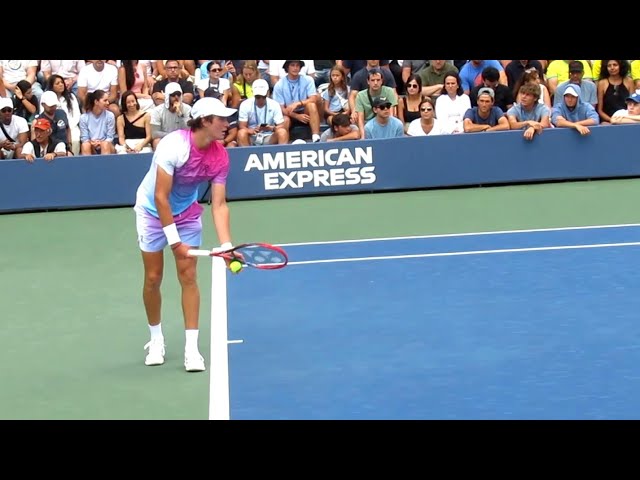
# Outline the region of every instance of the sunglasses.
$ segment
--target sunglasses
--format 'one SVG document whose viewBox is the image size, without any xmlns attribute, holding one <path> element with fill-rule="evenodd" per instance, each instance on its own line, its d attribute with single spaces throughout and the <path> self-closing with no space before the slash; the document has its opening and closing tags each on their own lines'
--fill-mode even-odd
<svg viewBox="0 0 640 480">
<path fill-rule="evenodd" d="M 377 107 L 378 108 L 381 110 L 386 110 L 391 108 L 391 104 L 384 104 Z"/>
<path fill-rule="evenodd" d="M 209 69 L 209 72 L 221 72 L 222 70 L 222 68 L 213 68 Z"/>
<path fill-rule="evenodd" d="M 433 111 L 433 108 L 425 107 L 424 107 L 420 109 L 422 112 L 429 111 Z"/>
<path fill-rule="evenodd" d="M 0 111 L 0 112 L 4 113 L 8 113 L 13 111 L 13 109 L 11 108 L 2 108 Z"/>
<path fill-rule="evenodd" d="M 407 88 L 418 88 L 418 85 L 416 84 L 409 84 L 408 83 Z"/>
</svg>

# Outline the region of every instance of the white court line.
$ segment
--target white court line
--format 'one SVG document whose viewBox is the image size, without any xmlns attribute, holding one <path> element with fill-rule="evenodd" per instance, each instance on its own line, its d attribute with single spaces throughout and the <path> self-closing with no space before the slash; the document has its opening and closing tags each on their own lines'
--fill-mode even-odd
<svg viewBox="0 0 640 480">
<path fill-rule="evenodd" d="M 419 239 L 454 237 L 507 234 L 541 232 L 575 230 L 615 228 L 639 227 L 640 224 L 636 223 L 632 224 L 597 225 L 589 226 L 559 227 L 549 228 L 514 230 L 492 231 L 440 234 L 409 236 L 370 238 L 360 239 L 325 241 L 290 243 L 282 243 L 277 245 L 282 247 L 293 246 L 319 245 L 330 244 L 368 242 Z"/>
<path fill-rule="evenodd" d="M 618 243 L 596 244 L 537 247 L 506 249 L 484 250 L 450 252 L 419 254 L 382 256 L 349 258 L 330 259 L 288 262 L 288 265 L 298 265 L 328 263 L 353 262 L 358 261 L 379 260 L 420 258 L 454 256 L 505 253 L 558 250 L 582 249 L 614 247 L 635 246 L 640 246 L 640 242 L 627 242 L 625 243 Z"/>
</svg>

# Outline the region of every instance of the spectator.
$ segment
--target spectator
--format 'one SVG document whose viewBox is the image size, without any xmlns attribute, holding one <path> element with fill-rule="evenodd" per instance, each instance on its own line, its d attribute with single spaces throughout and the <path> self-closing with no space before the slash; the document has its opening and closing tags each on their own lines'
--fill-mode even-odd
<svg viewBox="0 0 640 480">
<path fill-rule="evenodd" d="M 287 67 L 286 60 L 269 60 L 269 66 L 270 84 L 275 87 L 276 83 L 281 79 L 287 76 L 288 71 Z M 316 72 L 315 65 L 313 60 L 300 60 L 300 66 L 299 76 L 308 76 L 314 80 L 314 88 L 315 86 L 315 78 Z"/>
<path fill-rule="evenodd" d="M 323 103 L 323 111 L 324 117 L 330 127 L 331 126 L 333 117 L 338 114 L 343 113 L 351 116 L 351 110 L 349 104 L 349 87 L 347 81 L 346 73 L 343 67 L 339 65 L 334 65 L 331 69 L 329 76 L 330 82 L 325 90 L 322 91 L 321 96 Z"/>
<path fill-rule="evenodd" d="M 138 60 L 123 60 L 121 65 L 118 69 L 118 77 L 119 89 L 121 96 L 125 91 L 130 91 L 134 93 L 137 99 L 141 111 L 146 111 L 154 107 L 153 99 L 151 98 L 147 74 L 147 66 Z M 122 107 L 122 100 L 120 104 Z"/>
<path fill-rule="evenodd" d="M 317 143 L 320 139 L 320 119 L 318 105 L 319 96 L 316 91 L 315 84 L 312 77 L 300 74 L 301 69 L 306 63 L 301 60 L 285 60 L 283 67 L 287 75 L 279 79 L 273 89 L 273 97 L 281 106 L 285 120 L 285 127 L 289 132 L 293 126 L 310 126 L 312 141 Z M 269 64 L 274 68 L 274 60 Z"/>
<path fill-rule="evenodd" d="M 444 77 L 450 73 L 458 74 L 458 68 L 444 60 L 429 60 L 429 66 L 421 70 L 419 74 L 422 82 L 422 94 L 430 97 L 435 101 L 444 89 Z"/>
<path fill-rule="evenodd" d="M 489 87 L 483 87 L 477 93 L 477 105 L 466 111 L 463 118 L 463 128 L 466 133 L 494 131 L 508 130 L 510 129 L 508 120 L 501 108 L 495 105 L 495 93 L 493 89 Z M 500 85 L 508 90 L 508 86 Z"/>
<path fill-rule="evenodd" d="M 526 83 L 521 86 L 518 95 L 520 101 L 507 111 L 507 116 L 511 130 L 524 129 L 524 139 L 532 140 L 536 134 L 541 134 L 544 128 L 550 128 L 551 126 L 549 119 L 550 115 L 550 109 L 545 105 L 539 103 L 540 90 L 540 86 L 532 83 Z"/>
<path fill-rule="evenodd" d="M 599 117 L 597 112 L 591 104 L 584 102 L 580 99 L 580 86 L 573 84 L 568 86 L 564 89 L 563 102 L 554 106 L 551 116 L 551 123 L 557 127 L 575 128 L 582 136 L 590 134 L 588 126 L 597 125 L 600 123 Z"/>
<path fill-rule="evenodd" d="M 152 97 L 156 106 L 160 106 L 164 105 L 165 101 L 164 91 L 169 83 L 179 83 L 181 90 L 181 99 L 183 104 L 192 105 L 194 98 L 194 86 L 192 82 L 181 77 L 180 74 L 182 68 L 180 62 L 177 60 L 166 60 L 164 65 L 165 75 L 163 75 L 161 80 L 156 81 L 153 88 Z M 159 64 L 163 62 L 159 61 L 156 63 Z"/>
<path fill-rule="evenodd" d="M 540 90 L 540 95 L 538 102 L 548 107 L 551 111 L 551 96 L 543 81 L 539 75 L 537 69 L 532 68 L 525 71 L 518 82 L 516 84 L 514 90 L 514 95 L 516 99 L 516 102 L 519 102 L 518 94 L 522 85 L 528 83 L 538 86 Z"/>
<path fill-rule="evenodd" d="M 120 154 L 131 153 L 152 153 L 151 142 L 152 140 L 150 119 L 151 115 L 147 112 L 142 111 L 136 93 L 130 90 L 126 90 L 121 97 L 121 111 L 123 112 L 116 120 L 116 125 L 118 137 L 118 145 L 116 145 L 116 152 Z"/>
<path fill-rule="evenodd" d="M 404 137 L 404 127 L 402 122 L 397 118 L 391 115 L 392 103 L 384 97 L 379 97 L 374 100 L 372 104 L 375 116 L 365 124 L 365 139 L 380 139 L 400 137 Z"/>
<path fill-rule="evenodd" d="M 419 110 L 420 110 L 421 117 L 412 121 L 409 126 L 407 132 L 407 136 L 427 136 L 448 134 L 444 127 L 443 122 L 435 118 L 435 101 L 430 97 L 424 97 L 420 104 Z"/>
<path fill-rule="evenodd" d="M 13 114 L 13 104 L 11 98 L 0 98 L 0 159 L 6 159 L 19 158 L 22 146 L 29 140 L 29 127 L 26 120 L 22 117 L 17 116 Z"/>
<path fill-rule="evenodd" d="M 330 82 L 330 73 L 332 69 L 336 64 L 336 60 L 314 60 L 315 74 L 314 79 L 316 87 L 319 88 L 323 84 Z M 345 76 L 346 78 L 346 71 Z"/>
<path fill-rule="evenodd" d="M 27 120 L 28 124 L 31 124 L 32 120 L 39 109 L 39 103 L 37 97 L 32 92 L 32 85 L 26 80 L 20 80 L 15 87 L 13 100 L 14 110 L 14 114 L 24 118 Z"/>
<path fill-rule="evenodd" d="M 79 121 L 82 113 L 77 96 L 73 92 L 69 91 L 63 78 L 57 74 L 52 74 L 49 78 L 47 84 L 47 91 L 52 91 L 56 94 L 58 103 L 57 104 L 58 109 L 66 113 L 69 127 L 71 134 L 71 151 L 74 156 L 80 154 L 80 136 Z M 42 101 L 39 112 L 43 111 Z M 46 96 L 46 90 L 43 96 L 43 100 Z"/>
<path fill-rule="evenodd" d="M 38 65 L 38 60 L 0 60 L 3 86 L 6 91 L 6 96 L 12 97 L 18 82 L 22 80 L 28 81 L 32 88 L 32 92 L 39 100 L 43 92 L 42 87 L 36 80 Z"/>
<path fill-rule="evenodd" d="M 636 90 L 640 90 L 640 60 L 633 60 L 630 65 L 632 81 L 633 79 L 635 87 Z"/>
<path fill-rule="evenodd" d="M 602 60 L 602 66 L 605 67 L 601 71 L 599 79 L 597 83 L 598 113 L 603 124 L 610 123 L 612 115 L 619 110 L 624 109 L 626 105 L 626 100 L 635 89 L 634 83 L 629 75 L 630 71 L 630 66 L 628 60 Z"/>
<path fill-rule="evenodd" d="M 582 63 L 584 68 L 583 79 L 593 81 L 593 77 L 591 67 L 587 60 L 555 60 L 550 62 L 546 71 L 546 82 L 550 96 L 554 96 L 558 85 L 568 80 L 569 80 L 569 64 L 574 61 L 578 61 Z"/>
<path fill-rule="evenodd" d="M 406 95 L 401 96 L 398 105 L 398 117 L 403 123 L 406 132 L 410 123 L 414 120 L 421 118 L 420 106 L 423 99 L 422 90 L 422 85 L 420 76 L 416 74 L 411 74 L 408 78 L 405 86 L 403 90 L 407 92 Z"/>
<path fill-rule="evenodd" d="M 151 117 L 150 121 L 152 136 L 152 147 L 154 151 L 160 140 L 173 131 L 187 128 L 187 123 L 191 110 L 191 106 L 182 102 L 182 90 L 179 83 L 175 82 L 170 82 L 166 86 L 162 96 L 164 104 L 155 106 L 151 111 Z M 173 61 L 168 61 L 168 65 Z"/>
<path fill-rule="evenodd" d="M 71 155 L 71 145 L 72 137 L 68 118 L 65 111 L 57 108 L 59 101 L 57 95 L 52 91 L 45 91 L 42 97 L 42 110 L 39 114 L 35 116 L 35 119 L 42 118 L 46 119 L 50 123 L 51 133 L 51 141 L 55 144 L 64 143 L 66 147 L 66 151 Z M 35 134 L 32 129 L 31 139 L 35 139 Z"/>
<path fill-rule="evenodd" d="M 201 80 L 196 86 L 199 98 L 210 97 L 220 99 L 225 106 L 228 106 L 231 95 L 231 84 L 229 80 L 221 77 L 223 69 L 223 65 L 221 60 L 213 60 L 208 63 L 208 77 Z"/>
<path fill-rule="evenodd" d="M 336 62 L 342 65 L 345 70 L 349 79 L 352 79 L 355 74 L 361 69 L 365 68 L 367 64 L 367 60 L 336 60 Z M 390 72 L 390 60 L 380 60 L 379 67 L 381 69 L 386 69 Z"/>
<path fill-rule="evenodd" d="M 252 85 L 256 79 L 261 78 L 256 61 L 254 60 L 246 60 L 243 65 L 240 73 L 236 78 L 234 85 L 240 95 L 240 101 L 242 101 L 253 96 Z"/>
<path fill-rule="evenodd" d="M 500 108 L 505 113 L 514 103 L 514 96 L 510 87 L 499 83 L 499 71 L 494 67 L 488 66 L 481 72 L 482 84 L 474 87 L 469 94 L 471 105 L 473 107 L 477 106 L 477 96 L 479 91 L 484 88 L 490 88 L 494 93 L 494 99 L 493 106 Z"/>
<path fill-rule="evenodd" d="M 460 133 L 464 132 L 463 122 L 464 114 L 471 106 L 469 96 L 465 94 L 460 83 L 460 76 L 456 73 L 450 73 L 445 76 L 443 89 L 435 103 L 436 118 L 442 122 L 447 133 Z"/>
<path fill-rule="evenodd" d="M 115 115 L 109 109 L 109 98 L 106 92 L 102 89 L 98 89 L 86 94 L 85 112 L 81 116 L 79 124 L 80 129 L 81 155 L 105 154 L 106 155 L 115 153 L 114 139 L 115 137 Z"/>
<path fill-rule="evenodd" d="M 535 68 L 540 78 L 544 80 L 544 69 L 542 63 L 538 60 L 512 60 L 504 67 L 507 80 L 507 86 L 513 91 L 516 84 L 520 79 L 526 70 L 533 68 Z"/>
<path fill-rule="evenodd" d="M 392 115 L 396 115 L 395 109 L 398 103 L 395 91 L 390 87 L 383 85 L 382 73 L 381 69 L 373 69 L 368 71 L 368 88 L 357 93 L 355 103 L 355 107 L 351 117 L 353 123 L 357 124 L 362 137 L 360 138 L 364 139 L 365 131 L 365 123 L 374 118 L 375 114 L 373 107 L 374 100 L 380 97 L 385 97 L 391 104 L 393 109 Z"/>
<path fill-rule="evenodd" d="M 580 98 L 583 102 L 590 104 L 596 109 L 598 101 L 597 98 L 596 85 L 591 81 L 583 81 L 584 67 L 582 63 L 578 61 L 573 61 L 569 63 L 569 80 L 558 84 L 554 98 L 554 105 L 561 104 L 564 100 L 564 93 L 566 88 L 570 85 L 574 85 L 579 86 Z"/>
<path fill-rule="evenodd" d="M 389 69 L 380 67 L 380 60 L 366 60 L 366 66 L 358 71 L 354 74 L 352 72 L 351 80 L 349 84 L 350 89 L 349 100 L 350 107 L 353 110 L 355 106 L 356 97 L 358 92 L 368 88 L 368 84 L 369 72 L 376 70 L 382 74 L 382 85 L 391 88 L 395 93 L 395 97 L 397 98 L 396 82 L 393 75 Z"/>
<path fill-rule="evenodd" d="M 326 129 L 321 136 L 321 142 L 329 142 L 353 140 L 359 140 L 361 136 L 357 126 L 351 123 L 350 116 L 345 113 L 337 113 L 333 118 L 329 129 Z"/>
<path fill-rule="evenodd" d="M 88 94 L 100 90 L 107 94 L 108 109 L 116 116 L 120 114 L 118 103 L 118 69 L 114 65 L 106 63 L 106 60 L 89 60 L 87 64 L 81 69 L 78 75 L 78 97 L 79 101 L 82 105 L 86 105 Z"/>
<path fill-rule="evenodd" d="M 241 146 L 272 144 L 287 144 L 289 139 L 289 134 L 281 108 L 277 101 L 268 97 L 269 85 L 265 79 L 256 79 L 252 84 L 253 96 L 245 100 L 239 105 L 237 144 Z"/>
<path fill-rule="evenodd" d="M 25 143 L 18 158 L 24 159 L 31 163 L 37 158 L 42 158 L 47 162 L 51 161 L 57 156 L 67 156 L 67 148 L 65 142 L 55 142 L 51 137 L 51 124 L 46 118 L 40 117 L 33 122 L 34 139 Z"/>
<path fill-rule="evenodd" d="M 640 125 L 640 91 L 636 91 L 626 99 L 626 109 L 622 109 L 615 112 L 611 118 L 611 124 L 635 124 Z"/>
<path fill-rule="evenodd" d="M 48 83 L 51 76 L 54 75 L 58 75 L 64 80 L 66 88 L 76 96 L 78 95 L 77 79 L 80 71 L 85 65 L 85 60 L 40 60 L 40 72 L 42 73 L 45 83 Z"/>
<path fill-rule="evenodd" d="M 498 60 L 471 60 L 462 67 L 459 73 L 460 83 L 464 94 L 469 95 L 474 86 L 482 85 L 482 72 L 486 67 L 491 66 L 497 69 L 499 73 L 499 82 L 504 85 L 507 85 L 507 78 L 504 69 Z"/>
</svg>

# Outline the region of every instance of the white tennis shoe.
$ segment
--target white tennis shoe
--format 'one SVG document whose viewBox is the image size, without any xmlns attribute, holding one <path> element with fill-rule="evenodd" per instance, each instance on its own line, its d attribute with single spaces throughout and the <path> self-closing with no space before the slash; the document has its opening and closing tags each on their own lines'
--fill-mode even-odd
<svg viewBox="0 0 640 480">
<path fill-rule="evenodd" d="M 184 366 L 187 372 L 198 372 L 206 370 L 204 358 L 202 356 L 198 351 L 192 352 L 185 352 Z"/>
<path fill-rule="evenodd" d="M 148 342 L 144 347 L 146 351 L 148 348 L 148 353 L 145 359 L 145 365 L 150 366 L 162 365 L 164 362 L 165 350 L 164 339 L 160 338 L 158 339 L 154 339 Z"/>
</svg>

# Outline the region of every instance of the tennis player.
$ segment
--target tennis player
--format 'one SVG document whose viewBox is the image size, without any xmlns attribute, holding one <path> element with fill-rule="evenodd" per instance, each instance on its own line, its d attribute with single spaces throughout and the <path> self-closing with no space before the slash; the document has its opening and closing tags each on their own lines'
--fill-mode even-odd
<svg viewBox="0 0 640 480">
<path fill-rule="evenodd" d="M 230 215 L 226 199 L 226 181 L 229 169 L 228 153 L 219 141 L 224 140 L 228 125 L 228 117 L 234 114 L 237 110 L 225 107 L 220 100 L 207 96 L 194 103 L 187 125 L 191 128 L 172 132 L 163 138 L 157 146 L 150 168 L 137 190 L 135 210 L 139 249 L 141 248 L 144 271 L 143 299 L 150 332 L 150 340 L 144 347 L 148 352 L 144 361 L 148 366 L 164 364 L 165 344 L 161 324 L 161 285 L 164 263 L 164 249 L 169 244 L 175 259 L 178 279 L 181 286 L 185 333 L 184 367 L 190 372 L 205 371 L 205 363 L 198 346 L 200 295 L 196 273 L 196 257 L 189 256 L 188 249 L 200 247 L 202 239 L 202 226 L 201 215 L 204 209 L 198 201 L 198 187 L 203 182 L 212 182 L 212 215 L 218 239 L 224 249 L 231 248 Z"/>
</svg>

